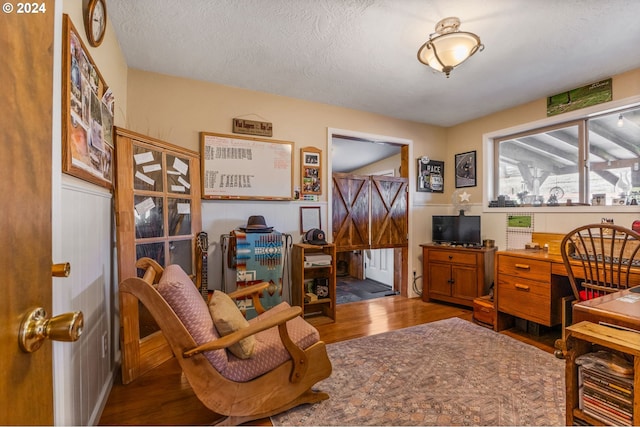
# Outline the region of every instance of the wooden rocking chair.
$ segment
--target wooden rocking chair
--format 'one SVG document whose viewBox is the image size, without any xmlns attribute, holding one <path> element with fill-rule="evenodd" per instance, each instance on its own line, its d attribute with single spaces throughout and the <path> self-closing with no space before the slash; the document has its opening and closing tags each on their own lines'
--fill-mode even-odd
<svg viewBox="0 0 640 427">
<path fill-rule="evenodd" d="M 132 294 L 145 305 L 161 329 L 195 394 L 207 408 L 226 417 L 216 423 L 220 425 L 237 425 L 249 421 L 268 417 L 305 403 L 315 403 L 328 398 L 328 394 L 311 390 L 314 384 L 330 376 L 332 368 L 324 342 L 319 341 L 318 331 L 301 318 L 301 307 L 291 307 L 285 302 L 249 321 L 249 326 L 222 337 L 217 334 L 207 304 L 194 284 L 178 265 L 169 266 L 165 269 L 149 258 L 141 258 L 136 265 L 145 270 L 143 278 L 129 278 L 120 283 L 120 292 Z M 256 353 L 249 359 L 238 358 L 228 351 L 229 347 L 250 336 L 256 336 Z M 246 288 L 227 295 L 235 298 L 258 293 L 266 287 L 267 283 Z"/>
</svg>

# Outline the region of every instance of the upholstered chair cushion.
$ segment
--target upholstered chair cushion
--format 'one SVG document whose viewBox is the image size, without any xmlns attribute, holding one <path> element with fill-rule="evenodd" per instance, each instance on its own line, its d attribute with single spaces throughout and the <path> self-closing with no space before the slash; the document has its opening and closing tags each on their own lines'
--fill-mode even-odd
<svg viewBox="0 0 640 427">
<path fill-rule="evenodd" d="M 171 307 L 195 341 L 199 345 L 212 341 L 220 337 L 215 327 L 206 302 L 192 281 L 179 265 L 169 265 L 165 269 L 157 287 L 158 291 Z M 217 371 L 222 372 L 226 370 L 228 362 L 227 352 L 223 349 L 205 352 L 204 354 Z"/>
<path fill-rule="evenodd" d="M 215 290 L 209 302 L 209 310 L 215 326 L 220 336 L 226 336 L 240 329 L 248 327 L 249 323 L 243 315 L 234 301 L 228 295 L 223 292 Z M 229 350 L 232 354 L 241 359 L 248 359 L 253 355 L 256 341 L 255 336 L 250 336 L 229 347 Z"/>
<path fill-rule="evenodd" d="M 228 379 L 241 382 L 248 381 L 270 371 L 291 358 L 281 341 L 277 326 L 255 334 L 256 340 L 253 358 L 244 360 L 229 354 L 227 368 L 220 373 Z M 319 332 L 301 317 L 297 317 L 287 322 L 288 333 L 294 343 L 304 350 L 319 340 Z M 290 307 L 289 303 L 283 302 L 249 321 L 250 324 L 261 321 Z"/>
</svg>

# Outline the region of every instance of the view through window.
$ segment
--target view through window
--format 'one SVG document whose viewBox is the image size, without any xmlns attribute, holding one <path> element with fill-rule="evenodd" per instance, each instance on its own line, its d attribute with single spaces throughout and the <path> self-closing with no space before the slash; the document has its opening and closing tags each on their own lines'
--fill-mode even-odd
<svg viewBox="0 0 640 427">
<path fill-rule="evenodd" d="M 640 108 L 634 108 L 512 135 L 494 140 L 496 156 L 494 168 L 496 187 L 493 194 L 498 194 L 503 206 L 610 205 L 637 205 L 640 201 Z"/>
</svg>

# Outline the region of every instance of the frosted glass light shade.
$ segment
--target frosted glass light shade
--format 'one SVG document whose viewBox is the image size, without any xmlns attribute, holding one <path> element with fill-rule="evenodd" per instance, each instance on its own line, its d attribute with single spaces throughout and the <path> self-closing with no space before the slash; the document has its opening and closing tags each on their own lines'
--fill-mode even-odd
<svg viewBox="0 0 640 427">
<path fill-rule="evenodd" d="M 445 73 L 448 78 L 452 69 L 459 65 L 478 51 L 484 48 L 480 41 L 479 37 L 472 33 L 458 31 L 459 21 L 457 18 L 448 18 L 437 24 L 436 33 L 432 34 L 427 42 L 422 45 L 418 52 L 418 60 L 436 70 Z M 432 38 L 434 34 L 438 34 L 437 36 Z"/>
</svg>

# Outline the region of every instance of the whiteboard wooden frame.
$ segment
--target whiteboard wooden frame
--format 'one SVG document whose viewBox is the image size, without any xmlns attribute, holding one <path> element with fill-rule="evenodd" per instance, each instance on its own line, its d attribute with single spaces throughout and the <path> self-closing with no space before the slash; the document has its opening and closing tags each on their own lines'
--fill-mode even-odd
<svg viewBox="0 0 640 427">
<path fill-rule="evenodd" d="M 293 200 L 293 167 L 294 161 L 293 142 L 215 133 L 200 132 L 201 148 L 201 186 L 203 199 L 226 200 Z M 224 180 L 231 180 L 233 187 L 227 189 L 219 185 Z"/>
</svg>

